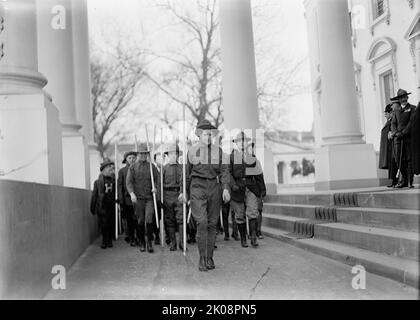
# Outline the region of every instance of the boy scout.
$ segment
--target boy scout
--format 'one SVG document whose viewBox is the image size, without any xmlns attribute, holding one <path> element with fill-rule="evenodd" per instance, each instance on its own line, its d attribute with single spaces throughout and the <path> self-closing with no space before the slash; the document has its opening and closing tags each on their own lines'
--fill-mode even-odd
<svg viewBox="0 0 420 320">
<path fill-rule="evenodd" d="M 102 243 L 101 248 L 104 249 L 113 247 L 112 241 L 115 222 L 115 170 L 114 163 L 108 160 L 101 164 L 100 169 L 101 172 L 98 179 L 94 183 L 94 189 L 91 198 L 90 210 L 92 214 L 98 216 L 100 229 L 102 234 Z"/>
<path fill-rule="evenodd" d="M 217 133 L 217 129 L 207 120 L 203 120 L 198 125 L 195 133 L 199 137 L 199 141 L 190 148 L 187 159 L 186 168 L 186 181 L 187 197 L 180 195 L 180 200 L 186 201 L 188 196 L 190 200 L 192 215 L 197 225 L 197 232 L 196 237 L 199 253 L 199 271 L 205 271 L 210 270 L 215 268 L 213 257 L 213 252 L 215 247 L 216 235 L 216 228 L 222 200 L 227 203 L 230 199 L 229 187 L 230 179 L 229 167 L 228 165 L 229 161 L 224 154 L 221 148 L 215 145 L 212 140 Z"/>
<path fill-rule="evenodd" d="M 170 251 L 174 251 L 177 249 L 176 240 L 176 228 L 178 225 L 179 235 L 179 248 L 183 250 L 183 209 L 182 202 L 179 201 L 180 189 L 182 181 L 182 165 L 178 163 L 178 159 L 180 151 L 175 144 L 170 144 L 165 153 L 168 158 L 168 163 L 163 168 L 163 200 L 165 223 L 169 234 L 170 244 Z"/>
<path fill-rule="evenodd" d="M 138 234 L 141 252 L 145 252 L 145 224 L 146 222 L 147 244 L 147 250 L 150 254 L 154 252 L 152 245 L 153 231 L 153 227 L 155 216 L 153 197 L 153 193 L 155 193 L 158 200 L 160 198 L 159 194 L 160 186 L 160 179 L 159 174 L 155 166 L 152 165 L 152 172 L 156 189 L 152 189 L 152 184 L 150 170 L 150 153 L 146 145 L 142 144 L 139 148 L 138 155 L 138 160 L 128 169 L 126 185 L 128 191 L 130 195 L 131 200 L 135 206 L 135 214 L 138 221 Z"/>
</svg>

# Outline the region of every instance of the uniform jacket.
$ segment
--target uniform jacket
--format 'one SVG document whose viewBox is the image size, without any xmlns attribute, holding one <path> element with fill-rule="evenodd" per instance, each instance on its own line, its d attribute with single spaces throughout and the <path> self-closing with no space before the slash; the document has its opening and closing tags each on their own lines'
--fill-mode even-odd
<svg viewBox="0 0 420 320">
<path fill-rule="evenodd" d="M 198 177 L 208 179 L 217 179 L 222 186 L 223 189 L 230 190 L 230 182 L 229 159 L 219 146 L 213 144 L 207 145 L 198 142 L 189 148 L 187 157 L 186 174 L 187 192 L 189 191 L 191 182 L 194 177 Z M 182 188 L 182 181 L 181 186 Z"/>
<path fill-rule="evenodd" d="M 245 155 L 236 150 L 233 150 L 230 156 L 231 189 L 231 197 L 234 201 L 241 202 L 245 200 L 245 189 L 247 188 L 258 197 L 264 197 L 266 193 L 266 188 L 261 165 L 255 156 Z"/>
<path fill-rule="evenodd" d="M 94 182 L 94 189 L 92 193 L 91 199 L 90 208 L 91 213 L 95 215 L 102 216 L 107 215 L 115 209 L 114 204 L 115 206 L 115 181 L 114 177 L 107 177 L 101 174 L 100 174 L 98 179 Z"/>
<path fill-rule="evenodd" d="M 120 169 L 118 173 L 118 199 L 120 204 L 123 205 L 127 206 L 132 205 L 131 198 L 128 192 L 126 185 L 126 180 L 129 167 L 129 165 L 126 165 L 126 166 Z"/>
<path fill-rule="evenodd" d="M 126 185 L 128 193 L 134 192 L 137 198 L 144 200 L 149 200 L 153 198 L 152 191 L 152 184 L 150 174 L 150 163 L 147 161 L 137 161 L 129 167 L 127 174 L 126 181 Z M 157 190 L 157 198 L 160 199 L 160 176 L 156 167 L 152 164 L 152 170 L 154 179 L 155 187 Z"/>
<path fill-rule="evenodd" d="M 173 163 L 175 164 L 166 164 L 163 168 L 163 185 L 164 191 L 169 189 L 167 188 L 174 189 L 178 189 L 179 192 L 182 192 L 181 188 L 182 184 L 183 174 L 182 169 L 182 165 L 177 163 Z"/>
<path fill-rule="evenodd" d="M 400 109 L 396 110 L 391 122 L 391 129 L 393 133 L 400 133 L 403 135 L 404 139 L 409 139 L 411 134 L 411 128 L 412 118 L 413 118 L 416 107 L 408 103 L 404 109 Z"/>
</svg>

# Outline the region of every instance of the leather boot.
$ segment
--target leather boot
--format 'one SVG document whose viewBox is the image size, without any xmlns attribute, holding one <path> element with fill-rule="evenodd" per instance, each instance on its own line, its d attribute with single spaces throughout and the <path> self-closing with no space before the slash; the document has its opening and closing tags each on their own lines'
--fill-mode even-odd
<svg viewBox="0 0 420 320">
<path fill-rule="evenodd" d="M 248 247 L 247 241 L 246 238 L 246 224 L 245 223 L 239 224 L 237 224 L 240 235 L 241 241 L 241 246 L 244 247 Z"/>
<path fill-rule="evenodd" d="M 170 245 L 170 251 L 175 251 L 177 250 L 176 239 L 175 229 L 174 228 L 170 228 L 168 231 L 169 235 Z"/>
<path fill-rule="evenodd" d="M 212 257 L 207 257 L 206 265 L 208 270 L 212 270 L 216 268 L 215 267 L 214 261 Z"/>
<path fill-rule="evenodd" d="M 257 239 L 257 220 L 255 219 L 250 219 L 249 222 L 250 235 L 251 239 L 251 244 L 254 248 L 258 246 Z"/>
<path fill-rule="evenodd" d="M 207 272 L 208 268 L 207 270 L 207 260 L 205 256 L 200 256 L 199 263 L 199 271 Z"/>
<path fill-rule="evenodd" d="M 148 223 L 146 226 L 147 238 L 147 242 L 146 244 L 147 250 L 149 253 L 153 253 L 154 252 L 152 244 L 153 230 L 153 225 L 152 223 Z"/>
</svg>

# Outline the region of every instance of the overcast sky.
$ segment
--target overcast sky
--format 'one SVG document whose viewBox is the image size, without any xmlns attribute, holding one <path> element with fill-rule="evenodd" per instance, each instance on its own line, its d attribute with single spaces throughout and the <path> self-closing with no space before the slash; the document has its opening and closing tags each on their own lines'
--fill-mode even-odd
<svg viewBox="0 0 420 320">
<path fill-rule="evenodd" d="M 157 25 L 163 24 L 165 17 L 145 5 L 147 0 L 88 0 L 90 36 L 93 42 L 101 42 L 102 35 L 118 37 L 118 35 L 108 31 L 116 24 L 123 27 L 125 32 L 138 32 L 141 28 L 145 33 L 152 34 Z M 272 43 L 274 48 L 277 47 L 291 57 L 300 57 L 304 58 L 308 56 L 306 25 L 304 15 L 303 0 L 273 0 L 278 11 L 278 20 L 274 26 Z M 282 124 L 284 130 L 310 130 L 313 122 L 312 103 L 309 87 L 309 70 L 308 59 L 301 77 L 302 84 L 308 85 L 308 90 L 303 94 L 293 98 L 286 102 L 286 106 L 290 111 L 287 123 Z M 261 0 L 252 0 L 254 6 Z M 159 41 L 154 41 L 149 45 L 156 45 Z M 160 39 L 163 44 L 166 40 Z M 183 0 L 186 1 L 195 1 L 193 0 Z"/>
</svg>

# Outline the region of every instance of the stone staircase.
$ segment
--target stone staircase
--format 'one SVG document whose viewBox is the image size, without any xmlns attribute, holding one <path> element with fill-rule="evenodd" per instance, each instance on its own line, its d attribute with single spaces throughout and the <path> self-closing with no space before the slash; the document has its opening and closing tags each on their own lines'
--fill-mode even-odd
<svg viewBox="0 0 420 320">
<path fill-rule="evenodd" d="M 264 204 L 263 223 L 262 231 L 268 236 L 276 238 L 317 254 L 340 261 L 349 265 L 362 265 L 369 272 L 384 276 L 411 286 L 419 288 L 420 208 L 420 189 L 391 191 L 387 188 L 369 191 L 364 190 L 339 193 L 329 192 L 316 192 L 304 194 L 281 194 L 267 196 Z"/>
</svg>

